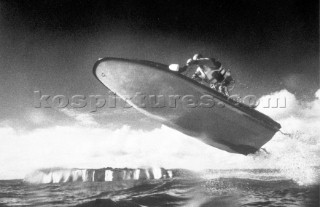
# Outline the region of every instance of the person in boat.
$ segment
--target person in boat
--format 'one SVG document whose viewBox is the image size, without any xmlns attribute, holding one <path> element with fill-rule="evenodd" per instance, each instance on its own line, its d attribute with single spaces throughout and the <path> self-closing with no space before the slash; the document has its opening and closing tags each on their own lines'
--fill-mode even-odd
<svg viewBox="0 0 320 207">
<path fill-rule="evenodd" d="M 227 96 L 229 96 L 229 93 L 228 88 L 234 81 L 229 70 L 227 70 L 222 66 L 221 62 L 218 61 L 214 58 L 206 58 L 204 57 L 200 54 L 196 54 L 191 58 L 187 60 L 186 66 L 185 66 L 178 70 L 181 74 L 181 72 L 185 72 L 188 68 L 195 66 L 196 70 L 194 74 L 193 74 L 191 78 L 201 83 L 206 84 L 207 84 L 212 88 L 226 95 Z"/>
</svg>

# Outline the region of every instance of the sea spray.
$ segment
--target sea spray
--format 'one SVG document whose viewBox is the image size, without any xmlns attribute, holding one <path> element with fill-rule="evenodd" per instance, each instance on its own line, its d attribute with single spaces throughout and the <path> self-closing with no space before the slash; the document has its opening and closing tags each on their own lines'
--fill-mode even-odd
<svg viewBox="0 0 320 207">
<path fill-rule="evenodd" d="M 168 170 L 161 168 L 149 168 L 139 169 L 117 168 L 85 169 L 74 169 L 54 168 L 49 169 L 40 169 L 26 175 L 24 179 L 24 182 L 35 184 L 61 183 L 74 182 L 104 182 L 119 181 L 142 180 L 150 180 L 169 179 L 173 178 L 173 170 Z M 175 176 L 181 175 L 178 170 L 174 170 Z"/>
</svg>

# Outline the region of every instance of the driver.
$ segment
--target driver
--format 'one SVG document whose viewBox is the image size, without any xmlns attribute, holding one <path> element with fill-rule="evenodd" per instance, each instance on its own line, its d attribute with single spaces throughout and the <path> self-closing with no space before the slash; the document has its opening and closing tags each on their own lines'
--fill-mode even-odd
<svg viewBox="0 0 320 207">
<path fill-rule="evenodd" d="M 221 62 L 218 61 L 214 58 L 205 58 L 200 54 L 195 54 L 193 57 L 188 60 L 186 65 L 189 67 L 190 66 L 195 66 L 197 67 L 195 72 L 192 76 L 192 80 L 193 79 L 201 83 L 205 83 L 209 84 L 210 88 L 212 88 L 226 95 L 227 96 L 229 96 L 228 86 L 230 86 L 233 82 L 234 81 L 231 75 L 230 71 L 223 68 Z"/>
</svg>

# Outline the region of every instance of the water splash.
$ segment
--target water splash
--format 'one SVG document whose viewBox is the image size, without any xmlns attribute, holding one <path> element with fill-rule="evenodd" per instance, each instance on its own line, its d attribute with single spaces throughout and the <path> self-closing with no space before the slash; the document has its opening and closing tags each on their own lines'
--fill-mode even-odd
<svg viewBox="0 0 320 207">
<path fill-rule="evenodd" d="M 70 169 L 54 168 L 52 169 L 45 169 L 37 170 L 25 176 L 24 181 L 29 183 L 36 184 L 58 183 L 75 182 L 103 182 L 116 181 L 139 180 L 145 180 L 173 178 L 173 174 L 172 170 L 166 170 L 162 168 L 135 169 L 115 169 L 111 168 L 95 169 Z"/>
</svg>

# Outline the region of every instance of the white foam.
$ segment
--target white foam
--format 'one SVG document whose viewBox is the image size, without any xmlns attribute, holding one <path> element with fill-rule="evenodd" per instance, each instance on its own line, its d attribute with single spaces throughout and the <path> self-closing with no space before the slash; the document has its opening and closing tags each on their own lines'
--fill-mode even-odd
<svg viewBox="0 0 320 207">
<path fill-rule="evenodd" d="M 81 170 L 82 172 L 82 181 L 84 182 L 88 181 L 89 173 L 88 175 L 88 170 Z"/>
<path fill-rule="evenodd" d="M 70 174 L 69 170 L 68 172 L 64 172 L 60 170 L 57 171 L 53 173 L 51 171 L 52 177 L 52 182 L 55 183 L 60 183 L 61 181 L 66 182 L 69 178 Z"/>
<path fill-rule="evenodd" d="M 134 175 L 133 176 L 134 180 L 138 180 L 140 176 L 140 169 L 135 169 L 134 171 Z"/>
<path fill-rule="evenodd" d="M 149 181 L 150 177 L 150 174 L 148 170 L 144 170 L 146 174 L 146 177 Z"/>
<path fill-rule="evenodd" d="M 154 179 L 158 179 L 162 178 L 162 172 L 161 168 L 152 168 L 154 177 Z"/>
<path fill-rule="evenodd" d="M 71 172 L 72 180 L 73 182 L 78 181 L 81 179 L 82 182 L 82 170 L 72 170 Z"/>
<path fill-rule="evenodd" d="M 51 183 L 52 181 L 52 172 L 48 173 L 50 174 L 43 174 L 43 176 L 42 181 L 39 182 L 43 183 Z"/>
<path fill-rule="evenodd" d="M 105 181 L 112 181 L 113 179 L 113 171 L 111 170 L 105 170 Z"/>
</svg>

